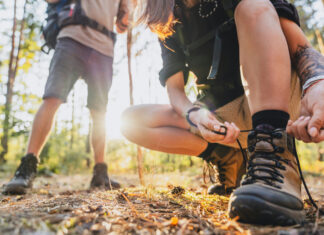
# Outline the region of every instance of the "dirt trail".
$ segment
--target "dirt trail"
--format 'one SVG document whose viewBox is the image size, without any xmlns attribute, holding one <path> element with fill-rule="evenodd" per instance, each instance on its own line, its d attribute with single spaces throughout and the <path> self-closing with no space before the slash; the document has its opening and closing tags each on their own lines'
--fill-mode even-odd
<svg viewBox="0 0 324 235">
<path fill-rule="evenodd" d="M 49 178 L 40 177 L 36 180 L 34 189 L 26 195 L 14 196 L 0 195 L 0 234 L 140 234 L 260 234 L 310 234 L 313 227 L 314 215 L 312 208 L 306 204 L 306 209 L 308 221 L 305 225 L 285 228 L 279 227 L 265 227 L 245 225 L 228 220 L 226 212 L 228 201 L 227 197 L 205 196 L 205 187 L 201 187 L 201 178 L 195 178 L 182 189 L 175 190 L 174 187 L 189 176 L 173 174 L 169 175 L 155 176 L 154 181 L 160 183 L 139 188 L 136 176 L 124 177 L 115 177 L 126 186 L 122 191 L 90 191 L 86 189 L 90 180 L 90 175 L 56 176 Z M 324 206 L 323 178 L 317 177 L 307 177 L 310 187 L 317 200 Z M 324 234 L 324 218 L 319 218 L 318 234 Z M 8 179 L 1 179 L 0 184 L 4 183 Z"/>
</svg>

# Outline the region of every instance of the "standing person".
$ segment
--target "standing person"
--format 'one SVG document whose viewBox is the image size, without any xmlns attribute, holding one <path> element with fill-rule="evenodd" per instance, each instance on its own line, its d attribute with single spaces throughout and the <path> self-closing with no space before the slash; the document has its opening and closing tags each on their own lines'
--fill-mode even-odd
<svg viewBox="0 0 324 235">
<path fill-rule="evenodd" d="M 285 133 L 289 117 L 296 122 L 290 121 L 289 132 L 301 139 L 307 137 L 309 141 L 320 141 L 324 115 L 316 115 L 322 113 L 323 97 L 324 62 L 322 56 L 312 48 L 299 27 L 299 19 L 295 7 L 284 0 L 243 0 L 239 1 L 195 0 L 147 0 L 142 19 L 160 37 L 163 63 L 160 78 L 161 83 L 166 86 L 171 105 L 143 105 L 130 108 L 124 112 L 123 134 L 131 141 L 148 148 L 165 152 L 200 156 L 208 160 L 214 156 L 215 161 L 221 161 L 226 154 L 217 151 L 218 146 L 230 146 L 230 152 L 238 151 L 234 140 L 239 139 L 248 152 L 247 172 L 239 187 L 232 194 L 229 206 L 229 214 L 231 218 L 238 216 L 241 222 L 281 225 L 289 225 L 302 222 L 304 217 L 300 175 L 293 138 Z M 187 97 L 184 90 L 189 70 L 195 73 L 199 91 L 198 102 L 192 103 Z M 235 166 L 220 172 L 228 178 L 240 177 L 238 159 L 243 156 L 233 154 L 229 159 L 236 162 Z M 307 110 L 309 117 L 298 119 L 301 93 L 299 82 L 304 86 L 302 104 L 302 110 Z M 241 82 L 240 69 L 248 85 L 245 93 Z M 320 120 L 315 127 L 309 128 L 310 122 L 315 117 Z M 248 137 L 239 131 L 251 129 Z M 316 87 L 320 99 L 311 94 Z M 222 165 L 232 166 L 226 160 Z M 213 30 L 215 37 L 208 37 Z M 296 71 L 301 81 L 294 76 Z M 224 189 L 229 184 L 223 183 Z"/>
<path fill-rule="evenodd" d="M 57 111 L 61 104 L 66 102 L 67 97 L 73 86 L 79 77 L 83 78 L 87 84 L 88 90 L 87 106 L 90 110 L 92 120 L 91 141 L 94 154 L 95 164 L 90 187 L 104 187 L 108 189 L 120 188 L 120 184 L 108 178 L 107 166 L 104 160 L 106 141 L 105 117 L 109 91 L 112 83 L 114 47 L 114 40 L 106 35 L 92 28 L 82 25 L 70 25 L 65 27 L 59 32 L 57 44 L 55 48 L 55 52 L 50 64 L 48 79 L 46 85 L 42 103 L 35 117 L 29 139 L 26 154 L 22 159 L 20 164 L 13 178 L 5 185 L 3 193 L 10 194 L 25 194 L 27 189 L 32 187 L 32 183 L 37 171 L 37 165 L 39 161 L 39 155 L 48 137 Z M 128 22 L 128 4 L 127 0 L 82 0 L 82 9 L 88 17 L 96 21 L 112 32 L 115 24 L 119 33 L 126 31 Z M 49 4 L 59 2 L 58 0 L 48 0 Z"/>
</svg>

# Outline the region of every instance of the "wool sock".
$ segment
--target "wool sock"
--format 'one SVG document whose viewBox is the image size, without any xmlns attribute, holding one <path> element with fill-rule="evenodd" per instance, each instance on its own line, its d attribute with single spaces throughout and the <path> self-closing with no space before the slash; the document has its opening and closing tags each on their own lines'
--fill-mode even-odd
<svg viewBox="0 0 324 235">
<path fill-rule="evenodd" d="M 253 129 L 254 129 L 261 125 L 269 125 L 273 127 L 274 129 L 281 128 L 286 128 L 289 118 L 289 114 L 286 112 L 279 110 L 264 110 L 256 113 L 252 116 L 252 121 Z"/>
</svg>

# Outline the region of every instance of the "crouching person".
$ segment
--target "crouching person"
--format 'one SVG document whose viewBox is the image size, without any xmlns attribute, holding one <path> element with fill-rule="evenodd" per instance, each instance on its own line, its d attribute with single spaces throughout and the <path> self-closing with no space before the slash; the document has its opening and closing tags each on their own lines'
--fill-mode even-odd
<svg viewBox="0 0 324 235">
<path fill-rule="evenodd" d="M 307 128 L 311 118 L 295 121 L 299 115 L 301 91 L 300 84 L 307 88 L 313 84 L 318 87 L 317 92 L 322 98 L 317 100 L 311 94 L 311 87 L 303 99 L 302 107 L 311 116 L 323 106 L 323 95 L 320 91 L 323 85 L 319 80 L 323 78 L 323 57 L 311 47 L 299 27 L 299 19 L 295 7 L 284 0 L 253 0 L 231 1 L 165 0 L 148 0 L 142 19 L 160 37 L 163 63 L 160 78 L 161 83 L 166 86 L 171 105 L 141 105 L 130 108 L 124 112 L 122 131 L 129 140 L 147 148 L 165 152 L 198 156 L 218 166 L 220 184 L 212 186 L 208 192 L 224 195 L 233 191 L 229 206 L 229 216 L 233 218 L 238 216 L 240 221 L 258 224 L 289 225 L 300 223 L 304 220 L 303 202 L 301 196 L 301 180 L 294 140 L 286 131 L 287 122 L 291 118 L 289 133 L 309 141 L 319 141 L 322 136 L 319 130 L 324 121 L 324 115 L 320 116 L 321 125 L 312 126 L 314 133 L 307 134 Z M 195 103 L 190 102 L 184 90 L 189 70 L 196 75 L 199 94 Z M 245 169 L 236 139 L 249 154 Z M 245 93 L 241 80 L 240 67 L 248 88 Z M 246 168 L 246 176 L 241 179 Z M 249 135 L 245 132 L 240 131 L 249 130 Z"/>
</svg>

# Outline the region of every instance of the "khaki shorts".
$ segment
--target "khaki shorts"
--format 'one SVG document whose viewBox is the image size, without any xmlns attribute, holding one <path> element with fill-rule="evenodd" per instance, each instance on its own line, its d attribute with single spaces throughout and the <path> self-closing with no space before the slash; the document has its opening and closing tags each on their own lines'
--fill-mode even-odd
<svg viewBox="0 0 324 235">
<path fill-rule="evenodd" d="M 252 119 L 250 111 L 248 104 L 248 99 L 246 95 L 242 95 L 229 103 L 219 108 L 214 111 L 216 118 L 222 122 L 233 122 L 242 130 L 248 130 L 252 129 Z M 301 88 L 299 80 L 296 74 L 297 73 L 293 73 L 291 81 L 291 89 L 289 109 L 290 119 L 295 121 L 299 115 L 300 107 Z M 242 132 L 238 138 L 243 148 L 247 148 L 247 140 L 248 132 Z M 195 134 L 201 136 L 200 131 L 195 127 L 191 127 L 190 131 Z M 236 148 L 240 148 L 236 142 L 233 144 L 227 144 L 225 145 Z"/>
</svg>

